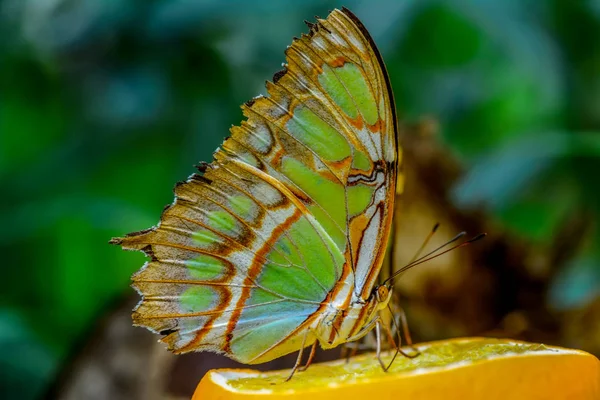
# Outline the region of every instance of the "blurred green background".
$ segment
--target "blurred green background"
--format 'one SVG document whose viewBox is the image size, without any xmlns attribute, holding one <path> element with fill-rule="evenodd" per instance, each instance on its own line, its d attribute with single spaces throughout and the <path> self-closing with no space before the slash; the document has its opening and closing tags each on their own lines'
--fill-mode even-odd
<svg viewBox="0 0 600 400">
<path fill-rule="evenodd" d="M 547 292 L 547 307 L 559 310 L 581 308 L 598 301 L 600 294 L 600 29 L 600 3 L 592 0 L 501 1 L 307 1 L 299 2 L 188 0 L 165 1 L 119 0 L 5 0 L 0 3 L 0 160 L 2 273 L 0 299 L 0 398 L 34 399 L 43 395 L 69 359 L 92 333 L 95 322 L 125 296 L 130 295 L 129 275 L 141 266 L 143 257 L 106 244 L 109 238 L 156 224 L 162 207 L 172 201 L 172 185 L 190 174 L 198 160 L 208 160 L 231 126 L 241 121 L 239 104 L 264 91 L 264 85 L 284 60 L 283 51 L 293 37 L 307 31 L 303 22 L 341 5 L 350 8 L 366 24 L 387 62 L 401 119 L 409 122 L 428 115 L 439 120 L 442 138 L 470 171 L 452 190 L 457 208 L 482 207 L 515 236 L 537 244 L 552 243 L 559 224 L 574 213 L 586 217 L 586 235 Z"/>
</svg>

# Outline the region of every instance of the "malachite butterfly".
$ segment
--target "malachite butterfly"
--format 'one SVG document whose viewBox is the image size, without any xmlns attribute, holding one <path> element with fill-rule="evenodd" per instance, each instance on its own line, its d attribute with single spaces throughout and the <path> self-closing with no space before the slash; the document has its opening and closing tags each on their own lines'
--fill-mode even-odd
<svg viewBox="0 0 600 400">
<path fill-rule="evenodd" d="M 161 339 L 175 353 L 210 350 L 246 364 L 262 363 L 318 343 L 325 349 L 359 339 L 375 327 L 379 333 L 380 313 L 389 303 L 392 287 L 376 285 L 390 233 L 400 158 L 397 142 L 397 123 L 391 86 L 382 58 L 365 27 L 348 9 L 341 9 L 309 26 L 310 32 L 297 39 L 286 49 L 286 65 L 266 84 L 268 95 L 254 98 L 241 107 L 246 120 L 231 129 L 231 135 L 214 154 L 213 162 L 199 165 L 200 173 L 175 186 L 175 202 L 164 210 L 158 226 L 111 240 L 126 249 L 141 250 L 151 259 L 132 278 L 134 287 L 143 298 L 133 312 L 133 323 L 165 336 Z"/>
</svg>

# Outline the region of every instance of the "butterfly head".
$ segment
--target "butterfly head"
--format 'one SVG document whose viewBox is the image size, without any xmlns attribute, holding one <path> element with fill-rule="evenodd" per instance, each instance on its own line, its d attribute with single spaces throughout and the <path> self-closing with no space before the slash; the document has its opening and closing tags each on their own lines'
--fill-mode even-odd
<svg viewBox="0 0 600 400">
<path fill-rule="evenodd" d="M 391 298 L 392 294 L 392 287 L 386 284 L 382 284 L 377 286 L 373 288 L 373 296 L 380 308 L 385 308 L 389 302 Z"/>
</svg>

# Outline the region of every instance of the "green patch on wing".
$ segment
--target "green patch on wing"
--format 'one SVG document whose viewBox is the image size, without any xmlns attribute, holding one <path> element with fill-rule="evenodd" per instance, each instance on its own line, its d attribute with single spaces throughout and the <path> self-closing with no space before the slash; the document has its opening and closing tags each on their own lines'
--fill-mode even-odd
<svg viewBox="0 0 600 400">
<path fill-rule="evenodd" d="M 248 218 L 252 216 L 256 213 L 256 205 L 253 200 L 246 196 L 232 196 L 229 200 L 232 211 L 238 215 L 244 218 Z"/>
<path fill-rule="evenodd" d="M 323 300 L 327 293 L 334 285 L 340 275 L 344 260 L 343 256 L 333 242 L 327 240 L 326 232 L 318 232 L 305 216 L 291 225 L 288 234 L 289 238 L 281 237 L 267 256 L 268 259 L 286 260 L 280 255 L 294 248 L 294 252 L 287 253 L 294 266 L 289 266 L 289 262 L 276 264 L 272 263 L 265 264 L 257 280 L 258 285 L 286 298 L 306 301 L 319 302 Z"/>
<path fill-rule="evenodd" d="M 202 254 L 193 259 L 185 261 L 190 277 L 199 280 L 204 280 L 208 281 L 221 279 L 229 273 L 228 265 L 222 260 L 216 258 L 209 255 Z"/>
<path fill-rule="evenodd" d="M 372 163 L 368 156 L 363 152 L 355 149 L 354 152 L 352 166 L 355 169 L 357 169 L 365 171 L 369 171 L 372 167 Z"/>
<path fill-rule="evenodd" d="M 268 259 L 274 263 L 285 266 L 299 266 L 304 265 L 304 262 L 294 245 L 287 236 L 281 236 L 275 243 L 272 248 L 272 251 L 267 255 L 267 259 Z"/>
<path fill-rule="evenodd" d="M 315 218 L 327 232 L 330 237 L 334 242 L 340 251 L 344 251 L 346 246 L 347 241 L 347 237 L 341 227 L 335 223 L 327 211 L 316 205 L 308 207 L 311 212 Z M 345 224 L 341 226 L 345 228 Z"/>
<path fill-rule="evenodd" d="M 183 291 L 180 297 L 180 308 L 182 312 L 187 313 L 204 312 L 212 309 L 216 305 L 218 304 L 219 298 L 219 293 L 211 287 L 207 286 L 192 286 Z"/>
<path fill-rule="evenodd" d="M 304 302 L 291 301 L 280 295 L 258 288 L 254 288 L 236 325 L 230 347 L 240 359 L 251 360 L 293 332 L 307 317 L 318 309 L 319 304 L 311 304 Z"/>
<path fill-rule="evenodd" d="M 363 213 L 371 201 L 374 193 L 374 188 L 370 186 L 360 184 L 355 186 L 351 186 L 347 188 L 347 196 L 348 212 L 350 217 Z"/>
<path fill-rule="evenodd" d="M 331 67 L 325 64 L 323 67 L 323 71 L 318 77 L 319 82 L 323 88 L 329 95 L 334 102 L 341 108 L 343 112 L 353 119 L 358 116 L 358 111 L 350 94 Z"/>
<path fill-rule="evenodd" d="M 211 231 L 204 229 L 202 229 L 193 233 L 193 238 L 194 242 L 202 248 L 208 248 L 215 244 L 222 243 L 222 238 L 217 234 Z"/>
<path fill-rule="evenodd" d="M 345 197 L 344 188 L 341 184 L 328 180 L 296 159 L 289 157 L 285 157 L 282 162 L 282 172 L 308 195 L 318 205 L 308 206 L 312 213 L 336 244 L 340 250 L 345 249 L 347 238 L 343 230 L 346 225 Z"/>
<path fill-rule="evenodd" d="M 309 304 L 301 302 L 292 301 L 281 296 L 259 288 L 253 288 L 240 317 L 239 332 L 243 330 L 243 325 L 253 321 L 275 319 L 284 315 L 293 315 L 295 314 L 306 315 L 311 313 L 320 306 L 317 304 Z"/>
<path fill-rule="evenodd" d="M 356 118 L 356 107 L 364 119 L 368 124 L 373 125 L 379 120 L 378 105 L 370 88 L 362 72 L 355 64 L 347 62 L 343 66 L 332 69 L 325 67 L 319 77 L 319 81 L 330 96 L 350 118 Z"/>
<path fill-rule="evenodd" d="M 237 222 L 234 216 L 226 211 L 213 211 L 208 214 L 209 225 L 216 230 L 223 232 L 228 232 L 235 231 L 237 227 Z"/>
<path fill-rule="evenodd" d="M 244 327 L 244 323 L 241 319 L 237 326 L 242 326 L 245 328 L 234 330 L 233 340 L 230 344 L 233 353 L 240 359 L 250 362 L 261 354 L 287 337 L 302 324 L 310 313 L 302 315 L 295 314 L 283 315 L 276 319 L 263 316 L 262 320 L 258 320 L 255 324 Z M 267 312 L 272 310 L 263 310 Z"/>
<path fill-rule="evenodd" d="M 345 138 L 329 124 L 308 108 L 304 106 L 299 106 L 294 109 L 293 117 L 287 122 L 287 127 L 291 134 L 301 142 L 314 151 L 318 156 L 327 161 L 339 161 L 351 155 L 350 146 Z"/>
</svg>

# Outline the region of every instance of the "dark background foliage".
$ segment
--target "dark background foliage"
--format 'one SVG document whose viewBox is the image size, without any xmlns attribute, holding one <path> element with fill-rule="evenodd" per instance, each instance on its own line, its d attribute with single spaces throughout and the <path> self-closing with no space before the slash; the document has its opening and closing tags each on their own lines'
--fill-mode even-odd
<svg viewBox="0 0 600 400">
<path fill-rule="evenodd" d="M 7 0 L 0 2 L 0 203 L 2 270 L 0 306 L 0 398 L 34 399 L 40 397 L 95 332 L 98 320 L 131 294 L 128 277 L 141 265 L 143 257 L 107 245 L 108 238 L 156 224 L 161 208 L 172 201 L 171 186 L 192 172 L 192 164 L 209 159 L 231 125 L 242 120 L 238 105 L 264 90 L 264 81 L 280 68 L 284 50 L 293 36 L 307 31 L 302 21 L 344 4 L 362 19 L 378 44 L 388 66 L 401 119 L 412 123 L 427 116 L 438 121 L 441 142 L 467 171 L 451 187 L 452 208 L 481 211 L 516 242 L 542 249 L 555 246 L 559 228 L 573 220 L 583 221 L 575 234 L 579 239 L 565 250 L 569 255 L 544 288 L 544 307 L 559 313 L 584 312 L 581 324 L 595 324 L 597 330 L 580 329 L 580 334 L 561 336 L 560 344 L 600 353 L 599 303 L 600 278 L 600 4 L 594 1 L 390 1 L 308 1 L 298 2 L 190 0 L 167 1 Z M 415 232 L 421 239 L 427 232 Z"/>
</svg>

